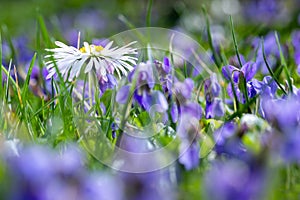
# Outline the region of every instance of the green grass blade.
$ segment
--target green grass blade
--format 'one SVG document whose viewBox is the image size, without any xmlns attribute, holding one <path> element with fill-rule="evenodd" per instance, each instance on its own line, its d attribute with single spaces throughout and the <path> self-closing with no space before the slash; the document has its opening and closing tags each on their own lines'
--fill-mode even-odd
<svg viewBox="0 0 300 200">
<path fill-rule="evenodd" d="M 206 19 L 206 23 L 207 29 L 206 28 L 208 39 L 209 45 L 212 51 L 214 58 L 214 60 L 216 64 L 219 69 L 222 67 L 222 61 L 215 48 L 214 47 L 211 33 L 210 26 L 209 18 L 205 7 L 203 5 L 202 9 Z"/>
<path fill-rule="evenodd" d="M 40 14 L 38 17 L 38 21 L 41 33 L 43 38 L 45 42 L 48 47 L 51 46 L 51 42 L 50 37 L 47 30 L 44 19 L 43 18 Z"/>
<path fill-rule="evenodd" d="M 263 58 L 269 72 L 272 77 L 277 84 L 279 88 L 283 91 L 284 94 L 288 94 L 286 92 L 279 82 L 277 78 L 270 67 L 266 58 L 264 47 L 264 42 L 262 38 L 262 48 Z"/>
<path fill-rule="evenodd" d="M 281 65 L 283 66 L 283 69 L 285 73 L 288 83 L 290 93 L 293 94 L 293 87 L 290 73 L 287 67 L 287 65 L 282 51 L 280 43 L 277 32 L 275 32 L 275 35 L 276 41 L 280 54 Z"/>
<path fill-rule="evenodd" d="M 38 54 L 35 53 L 30 63 L 30 64 L 27 74 L 22 90 L 22 95 L 24 100 L 26 98 L 26 94 L 28 90 L 30 82 L 30 78 L 32 71 L 36 58 L 36 55 Z"/>
<path fill-rule="evenodd" d="M 149 27 L 151 26 L 151 14 L 153 2 L 153 0 L 148 0 L 147 11 L 146 22 L 146 26 Z"/>
<path fill-rule="evenodd" d="M 5 97 L 5 102 L 8 103 L 9 93 L 9 84 L 10 80 L 15 83 L 13 79 L 11 78 L 10 73 L 12 64 L 12 60 L 10 60 L 8 71 L 6 70 L 4 66 L 0 65 L 2 66 L 2 71 L 3 69 L 4 73 L 6 73 L 7 78 L 6 82 Z M 16 87 L 16 84 L 15 85 Z"/>
<path fill-rule="evenodd" d="M 230 18 L 231 29 L 234 45 L 236 54 L 239 62 L 240 67 L 241 69 L 243 65 L 241 61 L 239 52 L 237 43 L 235 34 L 233 22 L 232 17 L 231 15 Z"/>
</svg>

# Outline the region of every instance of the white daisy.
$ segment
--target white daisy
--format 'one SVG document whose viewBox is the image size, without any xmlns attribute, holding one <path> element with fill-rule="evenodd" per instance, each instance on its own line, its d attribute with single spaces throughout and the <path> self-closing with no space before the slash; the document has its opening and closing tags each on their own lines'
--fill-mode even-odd
<svg viewBox="0 0 300 200">
<path fill-rule="evenodd" d="M 51 60 L 45 63 L 49 72 L 47 79 L 51 78 L 56 72 L 55 64 L 62 75 L 64 79 L 71 81 L 79 76 L 83 66 L 85 66 L 84 73 L 87 73 L 93 70 L 97 73 L 98 77 L 107 82 L 107 73 L 113 74 L 115 70 L 120 78 L 122 74 L 126 76 L 128 71 L 134 70 L 133 69 L 132 65 L 136 65 L 137 58 L 131 55 L 137 54 L 137 50 L 134 48 L 129 47 L 136 42 L 132 42 L 122 47 L 115 47 L 111 48 L 113 41 L 109 42 L 105 47 L 95 45 L 84 42 L 84 46 L 82 48 L 78 49 L 72 46 L 69 46 L 61 42 L 57 41 L 54 43 L 59 47 L 52 49 L 47 49 L 45 50 L 53 53 L 44 57 Z"/>
</svg>

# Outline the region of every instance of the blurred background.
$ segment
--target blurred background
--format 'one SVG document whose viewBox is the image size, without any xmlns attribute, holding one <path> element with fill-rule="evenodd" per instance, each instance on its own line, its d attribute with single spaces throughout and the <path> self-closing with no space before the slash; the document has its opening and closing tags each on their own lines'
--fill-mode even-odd
<svg viewBox="0 0 300 200">
<path fill-rule="evenodd" d="M 51 41 L 59 40 L 75 46 L 77 45 L 78 32 L 80 31 L 82 40 L 90 42 L 101 39 L 110 37 L 120 32 L 137 27 L 144 27 L 148 25 L 155 27 L 162 27 L 180 31 L 192 37 L 205 48 L 208 49 L 208 43 L 206 19 L 203 9 L 204 6 L 208 13 L 211 32 L 213 41 L 215 46 L 221 45 L 226 51 L 227 56 L 231 56 L 234 52 L 231 33 L 229 15 L 233 18 L 237 40 L 242 49 L 244 47 L 243 55 L 253 50 L 253 43 L 254 39 L 264 36 L 273 31 L 278 31 L 280 38 L 286 41 L 290 40 L 292 30 L 299 29 L 300 23 L 300 0 L 201 0 L 197 1 L 193 0 L 166 0 L 162 1 L 154 0 L 143 0 L 139 1 L 131 0 L 117 0 L 103 1 L 88 0 L 84 1 L 78 0 L 63 0 L 59 1 L 39 0 L 30 0 L 26 1 L 18 0 L 0 0 L 0 24 L 2 39 L 4 65 L 7 65 L 10 59 L 21 60 L 18 64 L 28 62 L 32 57 L 34 52 L 42 52 L 44 48 L 48 47 L 52 44 L 45 40 L 45 31 L 43 36 L 39 36 L 43 25 Z M 152 10 L 148 13 L 148 8 L 151 3 Z M 150 18 L 147 25 L 147 16 L 151 17 Z"/>
<path fill-rule="evenodd" d="M 52 28 L 65 28 L 83 29 L 86 31 L 96 31 L 98 35 L 104 35 L 128 29 L 125 23 L 120 20 L 120 15 L 125 16 L 128 21 L 137 27 L 146 26 L 147 6 L 149 1 L 145 0 L 138 1 L 132 0 L 119 0 L 101 1 L 89 0 L 85 1 L 77 0 L 63 0 L 59 1 L 37 0 L 30 0 L 26 1 L 18 0 L 0 0 L 0 20 L 2 28 L 6 28 L 13 34 L 34 33 L 37 15 L 42 15 Z M 235 23 L 245 26 L 254 26 L 262 28 L 268 27 L 285 28 L 293 26 L 299 26 L 299 15 L 300 0 L 205 0 L 196 1 L 192 0 L 167 0 L 163 1 L 153 0 L 152 6 L 151 25 L 168 28 L 181 27 L 190 32 L 199 32 L 204 25 L 203 13 L 201 7 L 205 5 L 214 24 L 221 24 L 228 23 L 228 16 L 232 15 L 234 19 Z"/>
</svg>

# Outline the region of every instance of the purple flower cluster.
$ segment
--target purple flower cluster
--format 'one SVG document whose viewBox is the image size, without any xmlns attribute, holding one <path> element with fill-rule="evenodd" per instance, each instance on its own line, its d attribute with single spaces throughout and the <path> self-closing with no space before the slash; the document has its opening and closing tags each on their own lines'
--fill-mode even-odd
<svg viewBox="0 0 300 200">
<path fill-rule="evenodd" d="M 246 163 L 238 160 L 234 160 L 222 161 L 217 161 L 213 163 L 211 168 L 205 177 L 205 188 L 207 199 L 218 200 L 243 199 L 243 200 L 258 199 L 262 199 L 266 188 L 267 178 L 267 174 L 263 169 L 258 166 L 253 167 Z"/>
<path fill-rule="evenodd" d="M 175 199 L 174 187 L 169 176 L 168 169 L 161 171 L 137 174 L 121 172 L 115 172 L 114 174 L 95 172 L 90 172 L 86 170 L 85 161 L 85 157 L 80 149 L 73 145 L 62 148 L 61 153 L 41 146 L 34 146 L 18 149 L 17 155 L 11 153 L 4 154 L 8 181 L 4 191 L 0 192 L 1 195 L 5 195 L 5 199 L 18 200 L 32 199 L 30 200 L 65 199 L 88 200 L 99 199 L 110 199 L 114 200 L 129 199 Z"/>
<path fill-rule="evenodd" d="M 117 178 L 99 173 L 88 173 L 85 168 L 84 163 L 84 157 L 81 151 L 76 146 L 70 146 L 63 150 L 61 154 L 47 148 L 39 146 L 26 147 L 28 148 L 19 149 L 19 155 L 6 157 L 9 182 L 10 186 L 6 192 L 6 199 L 22 200 L 29 199 L 36 200 L 59 199 L 76 199 L 80 200 L 91 199 L 122 199 L 122 182 Z M 119 185 L 116 189 L 115 185 Z"/>
<path fill-rule="evenodd" d="M 117 102 L 124 104 L 127 102 L 130 94 L 130 89 L 134 83 L 133 80 L 136 80 L 135 87 L 133 93 L 133 103 L 137 103 L 141 108 L 147 111 L 151 114 L 153 111 L 163 113 L 163 122 L 165 123 L 169 122 L 177 123 L 177 134 L 181 142 L 180 144 L 179 151 L 180 157 L 179 162 L 184 165 L 187 170 L 193 169 L 198 166 L 199 162 L 200 147 L 198 142 L 199 138 L 199 121 L 202 116 L 202 110 L 200 104 L 193 102 L 192 96 L 194 89 L 194 81 L 189 78 L 180 81 L 172 75 L 172 70 L 169 59 L 165 57 L 163 62 L 155 61 L 152 63 L 149 61 L 145 63 L 140 63 L 129 76 L 129 84 L 121 87 L 116 96 Z M 214 92 L 212 99 L 208 101 L 210 112 L 219 116 L 223 115 L 223 111 L 220 107 L 220 100 L 216 98 L 219 94 L 219 92 L 215 93 L 215 87 L 219 87 L 217 82 L 213 80 L 212 85 L 207 81 L 206 93 Z M 170 116 L 170 121 L 168 121 L 168 116 Z"/>
</svg>

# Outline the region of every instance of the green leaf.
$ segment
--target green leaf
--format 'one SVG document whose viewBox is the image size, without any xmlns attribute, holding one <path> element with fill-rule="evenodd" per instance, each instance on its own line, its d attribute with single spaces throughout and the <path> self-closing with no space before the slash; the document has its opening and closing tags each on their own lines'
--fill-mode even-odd
<svg viewBox="0 0 300 200">
<path fill-rule="evenodd" d="M 27 98 L 26 97 L 26 93 L 27 93 L 30 81 L 30 78 L 32 71 L 36 58 L 36 55 L 38 54 L 35 53 L 31 61 L 27 74 L 24 85 L 23 84 L 22 93 L 21 91 L 23 99 Z"/>
<path fill-rule="evenodd" d="M 146 126 L 147 125 L 151 123 L 151 119 L 148 112 L 144 111 L 140 113 L 137 118 L 134 119 L 134 120 L 138 127 L 142 127 L 141 128 Z"/>
</svg>

